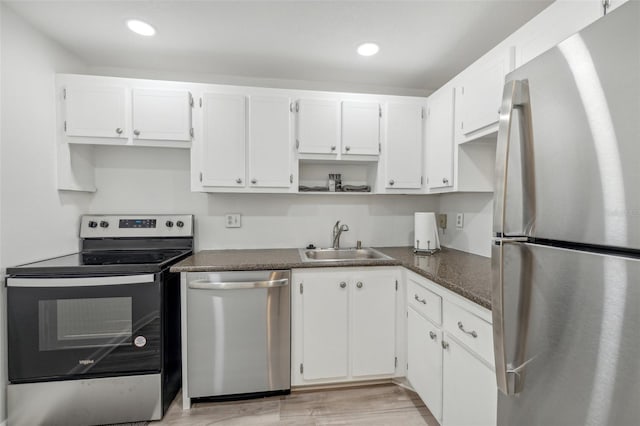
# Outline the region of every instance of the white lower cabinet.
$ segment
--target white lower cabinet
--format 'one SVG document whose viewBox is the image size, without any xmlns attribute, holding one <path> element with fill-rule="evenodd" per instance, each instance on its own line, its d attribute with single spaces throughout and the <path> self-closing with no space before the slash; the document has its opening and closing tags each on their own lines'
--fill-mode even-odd
<svg viewBox="0 0 640 426">
<path fill-rule="evenodd" d="M 442 426 L 492 426 L 496 424 L 497 390 L 493 365 L 492 337 L 489 311 L 409 271 L 407 277 L 408 300 L 407 325 L 407 378 L 426 405 Z M 440 321 L 440 311 L 444 320 L 441 327 L 434 324 Z"/>
<path fill-rule="evenodd" d="M 397 268 L 325 268 L 320 269 L 292 270 L 292 385 L 301 385 L 387 378 L 394 376 L 396 366 L 396 283 L 399 274 Z"/>
</svg>

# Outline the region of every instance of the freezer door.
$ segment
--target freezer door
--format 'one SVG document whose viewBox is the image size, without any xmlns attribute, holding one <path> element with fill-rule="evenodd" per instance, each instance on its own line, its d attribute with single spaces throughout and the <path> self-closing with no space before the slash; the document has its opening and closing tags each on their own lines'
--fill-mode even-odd
<svg viewBox="0 0 640 426">
<path fill-rule="evenodd" d="M 494 339 L 498 383 L 501 390 L 498 396 L 498 425 L 541 425 L 636 425 L 640 416 L 640 332 L 640 260 L 525 243 L 504 242 L 493 246 L 494 276 L 494 290 L 503 289 L 502 296 L 494 292 Z"/>
<path fill-rule="evenodd" d="M 638 163 L 640 153 L 640 2 L 628 2 L 585 29 L 508 75 L 501 111 L 496 164 L 496 196 L 494 233 L 510 236 L 529 236 L 544 239 L 640 249 L 640 169 Z"/>
</svg>

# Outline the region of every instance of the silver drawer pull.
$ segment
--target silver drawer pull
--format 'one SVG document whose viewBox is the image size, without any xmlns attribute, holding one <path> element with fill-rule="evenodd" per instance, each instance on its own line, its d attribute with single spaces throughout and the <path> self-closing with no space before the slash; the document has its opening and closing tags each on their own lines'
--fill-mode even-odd
<svg viewBox="0 0 640 426">
<path fill-rule="evenodd" d="M 426 299 L 422 298 L 422 299 L 416 294 L 415 293 L 414 298 L 415 300 L 425 305 L 427 304 Z"/>
<path fill-rule="evenodd" d="M 458 328 L 465 333 L 472 336 L 473 338 L 477 338 L 477 333 L 475 330 L 469 331 L 465 330 L 463 323 L 460 321 L 456 324 L 458 324 Z"/>
<path fill-rule="evenodd" d="M 431 331 L 429 333 L 429 337 L 433 340 L 435 340 L 437 336 L 437 334 L 435 332 Z"/>
</svg>

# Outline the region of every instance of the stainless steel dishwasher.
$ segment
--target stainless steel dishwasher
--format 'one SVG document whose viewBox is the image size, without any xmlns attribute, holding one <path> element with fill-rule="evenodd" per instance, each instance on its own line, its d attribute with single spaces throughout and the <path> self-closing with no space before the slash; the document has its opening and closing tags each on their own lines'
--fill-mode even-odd
<svg viewBox="0 0 640 426">
<path fill-rule="evenodd" d="M 272 271 L 187 273 L 186 325 L 187 331 L 187 376 L 188 398 L 215 397 L 222 399 L 239 398 L 288 393 L 290 389 L 290 271 Z"/>
</svg>

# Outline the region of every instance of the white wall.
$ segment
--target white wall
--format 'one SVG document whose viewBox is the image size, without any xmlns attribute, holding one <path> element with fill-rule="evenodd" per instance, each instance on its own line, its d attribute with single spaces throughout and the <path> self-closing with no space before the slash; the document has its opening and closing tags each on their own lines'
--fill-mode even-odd
<svg viewBox="0 0 640 426">
<path fill-rule="evenodd" d="M 59 72 L 82 72 L 86 69 L 81 61 L 34 29 L 4 5 L 0 3 L 1 17 L 1 42 L 0 46 L 1 88 L 0 183 L 0 228 L 2 232 L 0 242 L 0 268 L 2 275 L 6 267 L 22 263 L 69 253 L 77 249 L 78 216 L 88 207 L 90 196 L 83 194 L 60 194 L 56 188 L 55 157 L 55 132 L 54 73 Z M 2 324 L 0 328 L 2 344 L 0 352 L 0 419 L 6 419 L 6 359 L 5 314 L 0 313 Z M 4 311 L 5 295 L 3 285 L 0 304 Z"/>
<path fill-rule="evenodd" d="M 444 194 L 440 196 L 439 205 L 439 212 L 447 214 L 447 229 L 440 232 L 441 244 L 448 247 L 484 256 L 490 257 L 493 203 L 493 193 L 456 193 L 454 194 Z M 464 213 L 464 223 L 462 229 L 456 228 L 456 213 Z"/>
<path fill-rule="evenodd" d="M 343 234 L 342 242 L 344 246 L 353 246 L 358 238 L 366 246 L 411 245 L 413 238 L 413 211 L 437 210 L 438 196 L 319 195 L 257 194 L 215 194 L 191 193 L 189 187 L 189 155 L 186 150 L 172 149 L 117 147 L 96 147 L 96 185 L 98 189 L 90 205 L 90 211 L 97 213 L 196 213 L 196 244 L 198 249 L 235 248 L 263 248 L 302 247 L 313 241 L 318 247 L 330 245 L 332 226 L 338 219 L 350 226 L 350 231 Z M 224 213 L 242 213 L 242 228 L 224 228 Z"/>
</svg>

